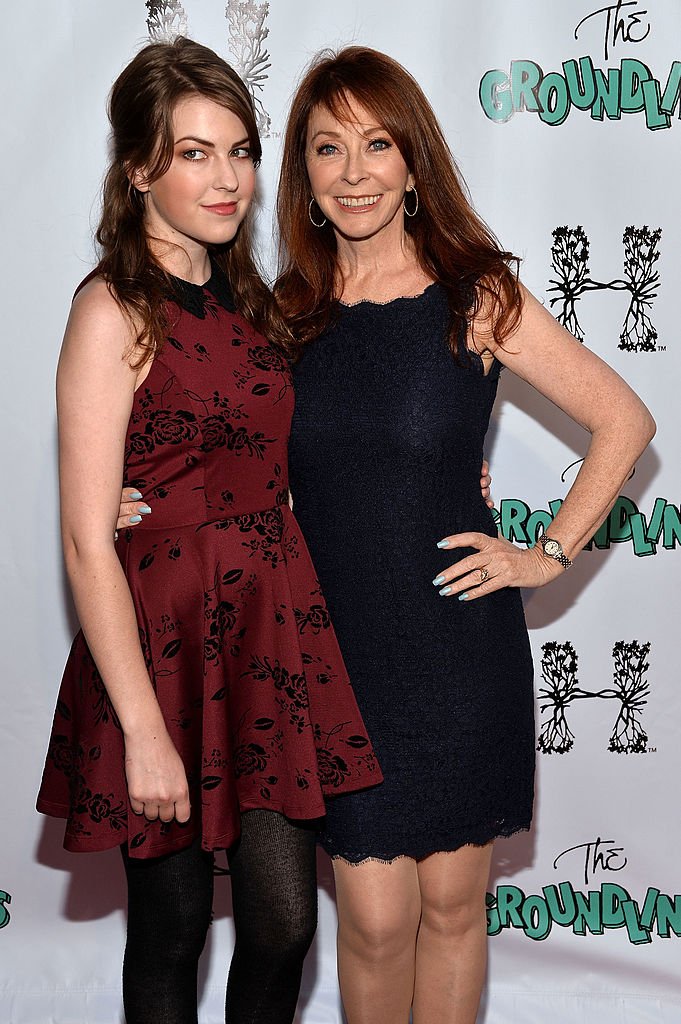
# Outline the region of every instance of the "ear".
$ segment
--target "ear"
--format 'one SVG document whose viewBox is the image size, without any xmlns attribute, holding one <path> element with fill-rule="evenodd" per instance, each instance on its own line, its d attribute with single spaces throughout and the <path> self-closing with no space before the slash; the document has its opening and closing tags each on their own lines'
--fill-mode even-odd
<svg viewBox="0 0 681 1024">
<path fill-rule="evenodd" d="M 132 187 L 141 193 L 146 193 L 149 189 L 149 182 L 144 169 L 135 169 L 131 167 L 126 167 L 125 170 L 129 181 Z"/>
<path fill-rule="evenodd" d="M 408 175 L 407 190 L 415 188 L 415 179 L 414 174 L 410 171 Z"/>
</svg>

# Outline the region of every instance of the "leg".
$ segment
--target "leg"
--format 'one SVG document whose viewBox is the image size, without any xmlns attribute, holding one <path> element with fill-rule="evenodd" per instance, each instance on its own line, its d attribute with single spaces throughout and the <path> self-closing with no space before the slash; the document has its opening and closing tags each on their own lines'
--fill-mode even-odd
<svg viewBox="0 0 681 1024">
<path fill-rule="evenodd" d="M 242 833 L 238 845 L 229 855 L 236 940 L 227 989 L 226 1020 L 229 1024 L 291 1024 L 295 1015 L 304 958 L 313 939 L 317 921 L 316 862 L 315 827 L 290 821 L 282 815 L 269 810 L 253 810 L 242 814 Z"/>
<path fill-rule="evenodd" d="M 414 991 L 414 968 L 416 939 L 421 910 L 417 866 L 413 859 L 405 857 L 389 863 L 367 861 L 356 866 L 335 858 L 334 867 L 339 924 L 338 935 L 338 958 L 340 987 L 348 1024 L 407 1024 Z"/>
<path fill-rule="evenodd" d="M 417 864 L 421 896 L 422 914 L 417 945 L 414 1005 L 414 1024 L 474 1024 L 485 974 L 487 945 L 485 896 L 493 844 L 482 847 L 466 846 L 454 852 L 434 854 Z"/>
<path fill-rule="evenodd" d="M 127 1024 L 197 1024 L 197 969 L 211 917 L 213 886 L 213 857 L 201 850 L 198 842 L 187 849 L 151 860 L 132 859 L 122 847 L 128 886 L 128 926 L 123 972 L 123 996 Z"/>
</svg>

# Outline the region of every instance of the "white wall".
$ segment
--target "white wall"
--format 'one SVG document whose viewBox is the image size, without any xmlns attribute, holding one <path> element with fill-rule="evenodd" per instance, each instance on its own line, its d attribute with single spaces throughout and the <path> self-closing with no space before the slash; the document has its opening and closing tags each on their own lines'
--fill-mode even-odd
<svg viewBox="0 0 681 1024">
<path fill-rule="evenodd" d="M 563 124 L 551 127 L 530 111 L 520 111 L 501 124 L 486 117 L 479 98 L 480 82 L 490 68 L 508 72 L 512 60 L 532 60 L 546 72 L 561 71 L 562 62 L 590 55 L 596 68 L 621 69 L 621 61 L 641 60 L 664 91 L 674 59 L 681 59 L 681 9 L 675 0 L 625 6 L 623 28 L 604 55 L 605 13 L 585 21 L 575 41 L 574 27 L 600 5 L 588 0 L 489 0 L 473 6 L 458 0 L 353 0 L 331 5 L 312 0 L 251 1 L 251 11 L 262 16 L 271 63 L 260 99 L 271 121 L 262 167 L 262 244 L 270 243 L 269 217 L 285 112 L 296 78 L 313 52 L 323 46 L 361 42 L 391 53 L 413 72 L 433 101 L 478 207 L 508 247 L 524 256 L 523 279 L 536 294 L 550 300 L 552 230 L 581 225 L 590 242 L 590 280 L 610 287 L 587 289 L 575 304 L 588 343 L 630 381 L 655 413 L 659 434 L 624 491 L 643 515 L 633 519 L 637 536 L 588 553 L 552 588 L 529 594 L 526 604 L 540 690 L 550 676 L 544 644 L 574 645 L 581 696 L 566 709 L 575 744 L 567 753 L 540 753 L 535 831 L 499 844 L 489 892 L 509 908 L 501 931 L 490 938 L 490 976 L 480 1021 L 486 1024 L 592 1024 L 677 1024 L 681 1017 L 679 972 L 680 888 L 676 851 L 681 841 L 677 794 L 679 773 L 678 604 L 678 389 L 681 349 L 677 326 L 681 209 L 678 187 L 681 128 L 678 103 L 667 127 L 648 128 L 645 110 L 600 121 L 573 106 Z M 0 1016 L 11 1024 L 105 1024 L 118 1019 L 124 892 L 117 854 L 67 855 L 61 849 L 61 825 L 40 819 L 33 810 L 55 695 L 74 624 L 62 572 L 57 520 L 53 378 L 62 328 L 73 287 L 92 265 L 91 233 L 106 150 L 105 98 L 112 80 L 148 35 L 144 0 L 16 1 L 2 13 L 5 32 L 2 67 L 5 152 L 0 171 L 5 252 L 2 278 L 5 368 L 0 409 L 4 430 L 3 664 L 0 727 L 3 852 L 0 862 Z M 585 435 L 525 386 L 504 374 L 490 442 L 495 497 L 506 517 L 515 499 L 535 511 L 562 497 L 573 475 L 562 472 L 584 453 Z M 634 284 L 624 275 L 622 234 L 627 226 L 662 230 L 647 311 L 658 332 L 655 351 L 622 351 L 617 345 Z M 320 932 L 306 968 L 301 1020 L 308 1024 L 340 1022 L 334 967 L 334 915 L 329 867 L 322 861 Z M 650 644 L 643 689 L 624 747 L 645 731 L 644 752 L 612 752 L 607 747 L 621 704 L 615 692 L 625 676 L 611 654 L 617 642 Z M 617 884 L 624 907 L 604 909 L 601 933 L 581 935 L 555 921 L 543 942 L 524 933 L 523 919 L 536 934 L 549 925 L 541 890 L 564 883 L 592 897 L 594 931 L 599 931 L 598 904 Z M 202 980 L 202 1023 L 219 1022 L 232 933 L 227 880 L 217 880 L 216 914 Z M 183 0 L 189 33 L 231 59 L 224 0 Z M 656 501 L 666 525 L 654 550 L 644 539 Z M 664 936 L 665 895 L 677 900 L 670 927 Z M 585 850 L 559 854 L 601 838 L 585 870 Z M 538 700 L 539 727 L 551 715 Z"/>
</svg>

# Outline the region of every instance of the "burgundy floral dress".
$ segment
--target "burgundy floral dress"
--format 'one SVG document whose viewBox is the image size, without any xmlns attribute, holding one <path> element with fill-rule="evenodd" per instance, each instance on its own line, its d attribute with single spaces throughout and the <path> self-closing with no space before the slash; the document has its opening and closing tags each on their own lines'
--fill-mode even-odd
<svg viewBox="0 0 681 1024">
<path fill-rule="evenodd" d="M 132 856 L 146 858 L 184 847 L 200 836 L 203 849 L 228 848 L 240 834 L 240 811 L 266 807 L 295 819 L 314 819 L 325 815 L 324 798 L 376 785 L 383 779 L 355 701 L 309 554 L 289 506 L 287 446 L 294 401 L 290 372 L 284 359 L 236 313 L 226 278 L 216 267 L 204 288 L 177 281 L 177 300 L 170 304 L 172 333 L 136 394 L 126 438 L 125 485 L 140 488 L 154 510 L 134 529 L 122 530 L 116 545 L 134 601 L 143 653 L 171 737 L 184 762 L 193 810 L 188 824 L 151 822 L 129 811 L 121 727 L 81 631 L 74 640 L 60 689 L 38 803 L 41 812 L 67 819 L 64 847 L 72 851 L 100 851 L 126 842 Z"/>
</svg>

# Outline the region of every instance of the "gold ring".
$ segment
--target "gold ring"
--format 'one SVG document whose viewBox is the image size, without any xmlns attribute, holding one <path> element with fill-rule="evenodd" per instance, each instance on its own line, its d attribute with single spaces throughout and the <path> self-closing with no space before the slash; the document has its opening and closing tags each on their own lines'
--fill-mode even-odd
<svg viewBox="0 0 681 1024">
<path fill-rule="evenodd" d="M 480 571 L 480 584 L 484 583 L 489 577 L 489 572 L 487 568 L 482 568 L 478 571 Z"/>
</svg>

